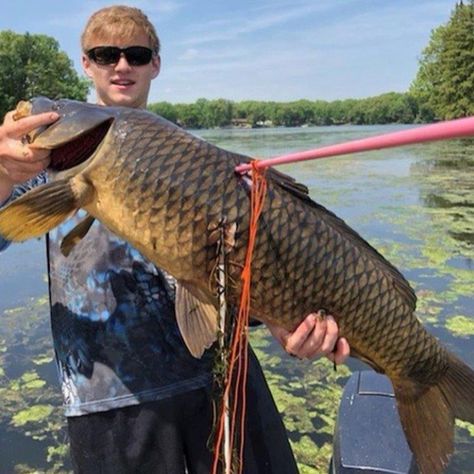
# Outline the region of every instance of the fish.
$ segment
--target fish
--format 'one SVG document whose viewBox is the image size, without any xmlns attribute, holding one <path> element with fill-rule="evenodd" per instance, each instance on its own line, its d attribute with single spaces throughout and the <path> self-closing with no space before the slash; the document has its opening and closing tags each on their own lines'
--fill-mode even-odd
<svg viewBox="0 0 474 474">
<path fill-rule="evenodd" d="M 62 99 L 36 98 L 18 105 L 17 117 L 49 111 L 56 111 L 61 118 L 50 126 L 32 132 L 28 139 L 31 147 L 51 150 L 50 182 L 27 193 L 0 210 L 0 236 L 13 241 L 21 241 L 42 235 L 60 224 L 80 209 L 87 211 L 88 217 L 65 238 L 64 251 L 70 253 L 95 219 L 136 248 L 152 262 L 172 275 L 177 281 L 176 316 L 184 339 L 191 353 L 198 358 L 217 339 L 218 299 L 215 277 L 219 233 L 226 235 L 225 243 L 227 281 L 226 298 L 230 305 L 237 306 L 242 287 L 241 274 L 245 259 L 250 221 L 250 198 L 252 183 L 248 176 L 234 172 L 237 165 L 251 162 L 253 158 L 217 147 L 149 111 L 118 107 L 108 107 Z M 310 198 L 307 188 L 289 176 L 270 168 L 266 173 L 267 191 L 253 251 L 250 310 L 253 319 L 293 330 L 307 314 L 321 310 L 335 317 L 340 335 L 348 339 L 352 355 L 391 378 L 400 418 L 407 440 L 422 474 L 443 473 L 453 452 L 454 422 L 456 417 L 474 424 L 474 371 L 428 332 L 416 316 L 416 295 L 401 272 L 338 216 Z"/>
</svg>

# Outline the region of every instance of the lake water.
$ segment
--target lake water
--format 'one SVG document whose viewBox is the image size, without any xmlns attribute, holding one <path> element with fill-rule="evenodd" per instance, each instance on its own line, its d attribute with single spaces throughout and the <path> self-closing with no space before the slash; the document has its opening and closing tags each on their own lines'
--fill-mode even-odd
<svg viewBox="0 0 474 474">
<path fill-rule="evenodd" d="M 449 348 L 474 367 L 474 139 L 434 143 L 307 162 L 279 168 L 308 186 L 312 197 L 344 219 L 401 270 L 417 292 L 419 317 Z M 64 472 L 70 470 L 50 338 L 45 270 L 44 242 L 37 240 L 12 247 L 0 256 L 0 439 L 0 473 L 25 472 Z M 318 361 L 313 363 L 296 361 L 286 356 L 261 328 L 253 331 L 252 338 L 288 430 L 302 473 L 326 473 L 331 451 L 331 439 L 341 388 L 352 370 L 362 367 L 353 362 L 334 373 L 329 363 Z M 267 157 L 402 129 L 406 126 L 342 126 L 289 129 L 229 130 L 208 130 L 194 132 L 207 140 L 225 148 L 257 157 Z M 448 473 L 474 472 L 474 426 L 462 425 L 457 428 L 456 451 Z"/>
</svg>

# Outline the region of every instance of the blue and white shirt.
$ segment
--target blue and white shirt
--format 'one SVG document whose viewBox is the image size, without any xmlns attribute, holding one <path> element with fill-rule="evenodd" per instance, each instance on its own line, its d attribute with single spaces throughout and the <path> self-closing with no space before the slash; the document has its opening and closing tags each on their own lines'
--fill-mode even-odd
<svg viewBox="0 0 474 474">
<path fill-rule="evenodd" d="M 85 214 L 81 211 L 48 234 L 47 243 L 52 332 L 56 358 L 67 416 L 76 416 L 165 398 L 211 384 L 212 351 L 207 351 L 200 360 L 194 358 L 187 349 L 181 337 L 174 314 L 174 301 L 175 283 L 172 277 L 156 267 L 126 242 L 112 234 L 100 222 L 95 221 L 87 234 L 73 249 L 68 257 L 63 256 L 59 247 L 64 236 L 84 218 Z M 47 180 L 46 174 L 42 174 L 24 185 L 16 187 L 9 201 Z M 9 243 L 0 239 L 0 250 L 7 247 Z"/>
</svg>

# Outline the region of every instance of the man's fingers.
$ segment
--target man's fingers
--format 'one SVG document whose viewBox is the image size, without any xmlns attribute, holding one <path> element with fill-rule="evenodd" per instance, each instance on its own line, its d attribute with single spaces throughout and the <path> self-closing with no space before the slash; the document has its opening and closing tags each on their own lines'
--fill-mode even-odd
<svg viewBox="0 0 474 474">
<path fill-rule="evenodd" d="M 316 324 L 316 320 L 314 315 L 310 314 L 301 322 L 294 332 L 288 333 L 284 345 L 285 350 L 289 353 L 297 356 L 301 358 L 306 355 L 300 353 L 302 347 L 306 342 L 308 338 L 314 329 Z"/>
<path fill-rule="evenodd" d="M 345 338 L 339 338 L 338 326 L 333 316 L 329 315 L 325 316 L 318 314 L 309 314 L 292 333 L 280 327 L 267 324 L 274 337 L 279 340 L 284 349 L 290 354 L 302 359 L 313 359 L 317 356 L 325 355 L 337 364 L 343 363 L 349 355 L 350 350 L 348 342 Z"/>
<path fill-rule="evenodd" d="M 344 363 L 350 354 L 350 347 L 348 342 L 346 338 L 342 337 L 337 340 L 335 350 L 326 356 L 337 365 Z"/>
<path fill-rule="evenodd" d="M 333 351 L 336 345 L 338 337 L 338 327 L 336 322 L 332 315 L 328 315 L 325 319 L 326 325 L 326 329 L 325 333 L 324 338 L 320 347 L 320 352 L 326 355 Z"/>
<path fill-rule="evenodd" d="M 39 127 L 53 123 L 60 117 L 56 112 L 48 112 L 30 116 L 14 121 L 11 112 L 6 115 L 4 123 L 7 128 L 6 133 L 10 138 L 19 138 L 33 130 Z"/>
<path fill-rule="evenodd" d="M 9 113 L 8 111 L 4 117 L 3 124 L 3 125 L 7 125 L 7 126 L 14 122 L 13 115 L 14 117 L 15 111 L 9 111 Z"/>
<path fill-rule="evenodd" d="M 338 338 L 338 326 L 333 316 L 329 315 L 322 317 L 317 314 L 313 315 L 315 323 L 314 328 L 307 334 L 305 339 L 300 341 L 299 347 L 293 346 L 289 352 L 293 353 L 300 358 L 313 359 L 318 356 L 331 354 L 332 352 L 336 350 Z"/>
</svg>

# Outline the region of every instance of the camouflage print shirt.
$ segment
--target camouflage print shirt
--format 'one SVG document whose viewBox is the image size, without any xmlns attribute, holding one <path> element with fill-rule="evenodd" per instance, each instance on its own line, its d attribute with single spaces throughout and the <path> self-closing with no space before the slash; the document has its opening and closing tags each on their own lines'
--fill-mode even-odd
<svg viewBox="0 0 474 474">
<path fill-rule="evenodd" d="M 56 358 L 67 416 L 76 416 L 165 398 L 210 384 L 211 376 L 212 353 L 208 350 L 200 361 L 191 356 L 181 338 L 174 315 L 174 280 L 147 260 L 134 248 L 108 231 L 96 220 L 87 234 L 73 249 L 67 258 L 62 255 L 59 246 L 64 236 L 85 216 L 81 211 L 48 234 L 47 242 L 52 331 Z M 46 181 L 44 174 L 16 189 L 10 199 L 14 199 L 31 188 Z M 0 251 L 9 244 L 0 239 Z"/>
</svg>

